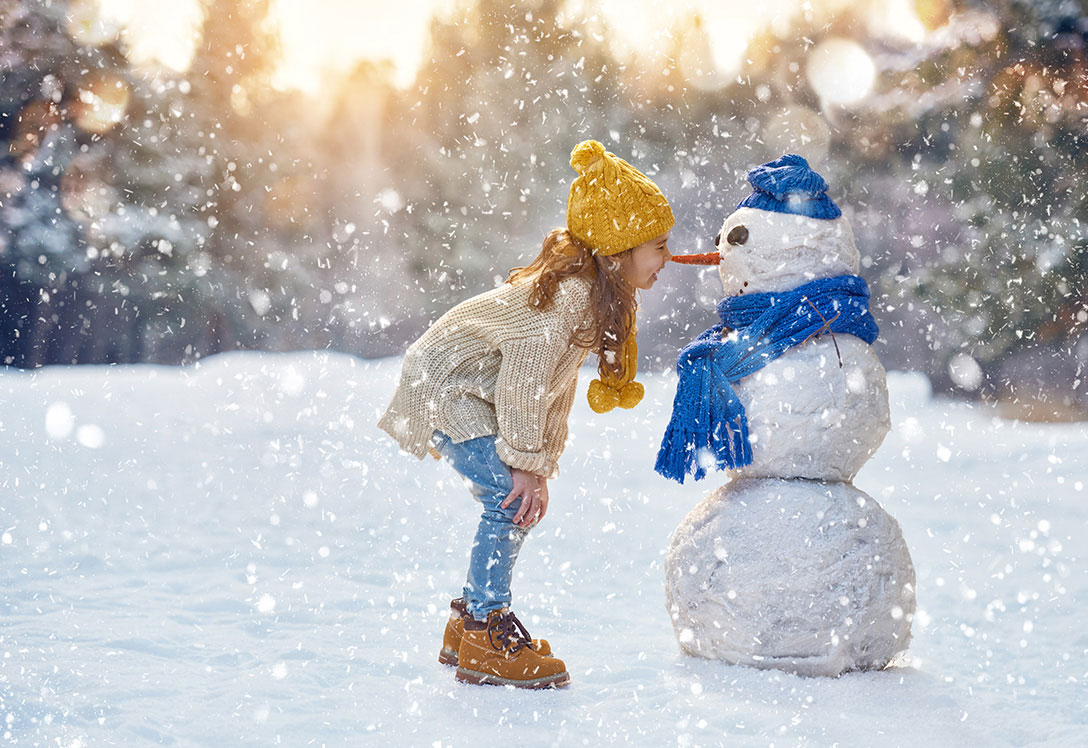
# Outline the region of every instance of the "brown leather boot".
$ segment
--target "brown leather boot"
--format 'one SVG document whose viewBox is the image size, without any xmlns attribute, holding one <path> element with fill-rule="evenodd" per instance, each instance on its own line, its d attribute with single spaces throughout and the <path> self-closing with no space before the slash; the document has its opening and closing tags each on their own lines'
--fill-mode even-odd
<svg viewBox="0 0 1088 748">
<path fill-rule="evenodd" d="M 571 680 L 561 659 L 544 656 L 532 649 L 528 632 L 512 612 L 506 609 L 491 612 L 486 622 L 478 622 L 470 617 L 464 621 L 464 630 L 458 654 L 459 664 L 455 675 L 458 681 L 474 684 L 508 685 L 527 689 L 556 688 L 568 686 Z"/>
<path fill-rule="evenodd" d="M 458 653 L 465 626 L 464 621 L 468 616 L 465 604 L 464 597 L 451 600 L 450 604 L 451 612 L 445 628 L 442 647 L 439 657 L 439 662 L 446 665 L 457 666 L 458 662 Z M 533 639 L 530 646 L 537 652 L 543 656 L 551 656 L 552 652 L 548 641 L 544 639 Z"/>
</svg>

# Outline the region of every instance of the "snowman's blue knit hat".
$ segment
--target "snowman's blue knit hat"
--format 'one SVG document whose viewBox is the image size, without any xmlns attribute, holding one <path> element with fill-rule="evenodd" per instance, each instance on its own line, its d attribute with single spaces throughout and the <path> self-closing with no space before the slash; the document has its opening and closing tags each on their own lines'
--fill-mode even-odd
<svg viewBox="0 0 1088 748">
<path fill-rule="evenodd" d="M 749 170 L 747 178 L 755 191 L 736 206 L 807 216 L 812 218 L 832 220 L 842 216 L 841 211 L 826 193 L 829 187 L 825 179 L 811 168 L 803 157 L 793 154 L 787 154 L 775 160 Z"/>
</svg>

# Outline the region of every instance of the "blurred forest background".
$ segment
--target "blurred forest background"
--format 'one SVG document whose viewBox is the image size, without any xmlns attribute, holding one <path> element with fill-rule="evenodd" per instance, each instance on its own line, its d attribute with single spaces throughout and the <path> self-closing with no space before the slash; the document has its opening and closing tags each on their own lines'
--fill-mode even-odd
<svg viewBox="0 0 1088 748">
<path fill-rule="evenodd" d="M 119 362 L 181 363 L 229 349 L 331 348 L 370 357 L 398 354 L 430 321 L 455 302 L 488 288 L 535 255 L 546 232 L 564 221 L 570 148 L 590 136 L 652 175 L 675 207 L 674 252 L 708 251 L 724 218 L 747 193 L 746 170 L 789 151 L 808 157 L 854 226 L 881 333 L 878 349 L 888 368 L 924 370 L 938 390 L 997 399 L 1021 417 L 1078 418 L 1088 413 L 1085 366 L 1088 361 L 1088 8 L 1076 0 L 905 0 L 910 21 L 888 17 L 880 0 L 796 2 L 746 42 L 738 71 L 722 72 L 713 60 L 718 39 L 695 10 L 671 22 L 642 54 L 618 54 L 593 0 L 464 0 L 430 20 L 427 52 L 413 82 L 398 84 L 391 63 L 365 61 L 314 95 L 269 84 L 280 51 L 269 0 L 202 0 L 195 53 L 186 71 L 133 65 L 119 31 L 100 19 L 94 0 L 0 0 L 0 363 L 11 366 Z M 644 369 L 668 369 L 679 347 L 711 324 L 721 289 L 715 272 L 674 266 L 641 302 L 640 339 Z"/>
</svg>

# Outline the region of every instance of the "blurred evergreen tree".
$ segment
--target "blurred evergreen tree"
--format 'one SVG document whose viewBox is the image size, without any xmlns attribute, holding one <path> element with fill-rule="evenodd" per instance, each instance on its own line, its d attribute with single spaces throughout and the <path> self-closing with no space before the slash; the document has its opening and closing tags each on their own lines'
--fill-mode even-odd
<svg viewBox="0 0 1088 748">
<path fill-rule="evenodd" d="M 430 47 L 414 88 L 392 101 L 387 159 L 391 186 L 397 190 L 404 208 L 387 217 L 388 227 L 376 240 L 381 256 L 403 256 L 410 274 L 420 279 L 418 288 L 400 298 L 400 314 L 422 309 L 433 315 L 473 291 L 505 277 L 510 268 L 534 258 L 547 231 L 564 222 L 566 191 L 555 187 L 569 181 L 569 152 L 579 139 L 606 135 L 617 84 L 617 68 L 601 38 L 560 22 L 560 0 L 538 0 L 514 5 L 498 0 L 480 0 L 461 7 L 452 19 L 432 21 Z"/>
<path fill-rule="evenodd" d="M 319 215 L 308 208 L 314 199 L 313 168 L 297 156 L 309 133 L 289 133 L 291 118 L 267 85 L 276 49 L 267 32 L 268 1 L 208 2 L 201 44 L 188 75 L 149 72 L 134 76 L 114 30 L 103 26 L 94 4 L 77 0 L 3 0 L 0 9 L 0 264 L 1 358 L 7 364 L 32 367 L 50 363 L 140 361 L 178 362 L 237 347 L 291 347 L 329 344 L 320 288 L 332 285 L 321 265 L 329 250 Z"/>
<path fill-rule="evenodd" d="M 883 102 L 894 104 L 868 122 L 876 140 L 898 143 L 893 174 L 911 188 L 911 198 L 929 218 L 911 229 L 901 255 L 886 258 L 879 288 L 893 304 L 923 322 L 931 357 L 929 373 L 940 386 L 993 392 L 1007 399 L 1040 400 L 1055 399 L 1052 416 L 1063 410 L 1088 412 L 1083 382 L 1088 356 L 1088 225 L 1088 194 L 1082 180 L 1088 166 L 1088 16 L 1082 3 L 1065 0 L 1004 0 L 948 3 L 946 44 L 933 46 L 907 71 L 885 75 Z"/>
<path fill-rule="evenodd" d="M 53 362 L 72 363 L 83 360 L 132 360 L 139 356 L 139 344 L 131 329 L 132 309 L 124 291 L 108 281 L 109 248 L 98 241 L 96 222 L 113 209 L 111 187 L 97 177 L 102 165 L 109 162 L 117 143 L 117 126 L 124 117 L 132 89 L 127 62 L 113 35 L 65 0 L 4 0 L 0 5 L 0 191 L 0 360 L 9 365 L 36 366 Z"/>
<path fill-rule="evenodd" d="M 212 351 L 237 347 L 258 347 L 268 329 L 261 319 L 266 315 L 283 319 L 285 300 L 275 292 L 274 273 L 261 273 L 262 266 L 271 271 L 269 259 L 276 249 L 270 246 L 262 193 L 274 180 L 276 138 L 257 113 L 265 97 L 277 52 L 277 37 L 268 24 L 270 0 L 202 0 L 203 22 L 188 74 L 203 153 L 211 169 L 202 210 L 210 221 L 205 249 L 216 267 L 215 277 L 220 290 L 202 324 L 214 341 Z M 266 276 L 264 282 L 257 282 L 251 275 Z"/>
<path fill-rule="evenodd" d="M 318 190 L 320 213 L 325 217 L 331 235 L 329 243 L 333 251 L 325 264 L 332 283 L 321 290 L 320 298 L 327 298 L 328 332 L 329 344 L 367 356 L 387 355 L 399 351 L 406 333 L 402 333 L 399 326 L 415 324 L 410 315 L 401 314 L 396 299 L 415 283 L 404 252 L 388 236 L 390 216 L 404 209 L 403 199 L 397 189 L 404 185 L 398 175 L 412 155 L 395 154 L 390 150 L 391 134 L 390 110 L 396 95 L 392 63 L 364 61 L 357 64 L 329 93 L 331 111 L 316 142 L 318 170 L 328 175 Z"/>
</svg>

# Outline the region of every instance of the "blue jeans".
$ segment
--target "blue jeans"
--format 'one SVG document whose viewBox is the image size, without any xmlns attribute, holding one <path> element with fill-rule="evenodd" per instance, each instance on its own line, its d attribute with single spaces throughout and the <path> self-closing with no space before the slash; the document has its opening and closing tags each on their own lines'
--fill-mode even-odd
<svg viewBox="0 0 1088 748">
<path fill-rule="evenodd" d="M 528 530 L 512 523 L 521 502 L 520 497 L 504 510 L 500 505 L 513 488 L 511 470 L 497 455 L 494 436 L 485 436 L 458 443 L 440 431 L 436 431 L 432 440 L 437 452 L 445 458 L 455 470 L 470 482 L 471 494 L 484 506 L 471 552 L 464 594 L 467 611 L 477 620 L 485 620 L 491 611 L 510 606 L 511 598 L 510 584 L 514 565 Z"/>
</svg>

